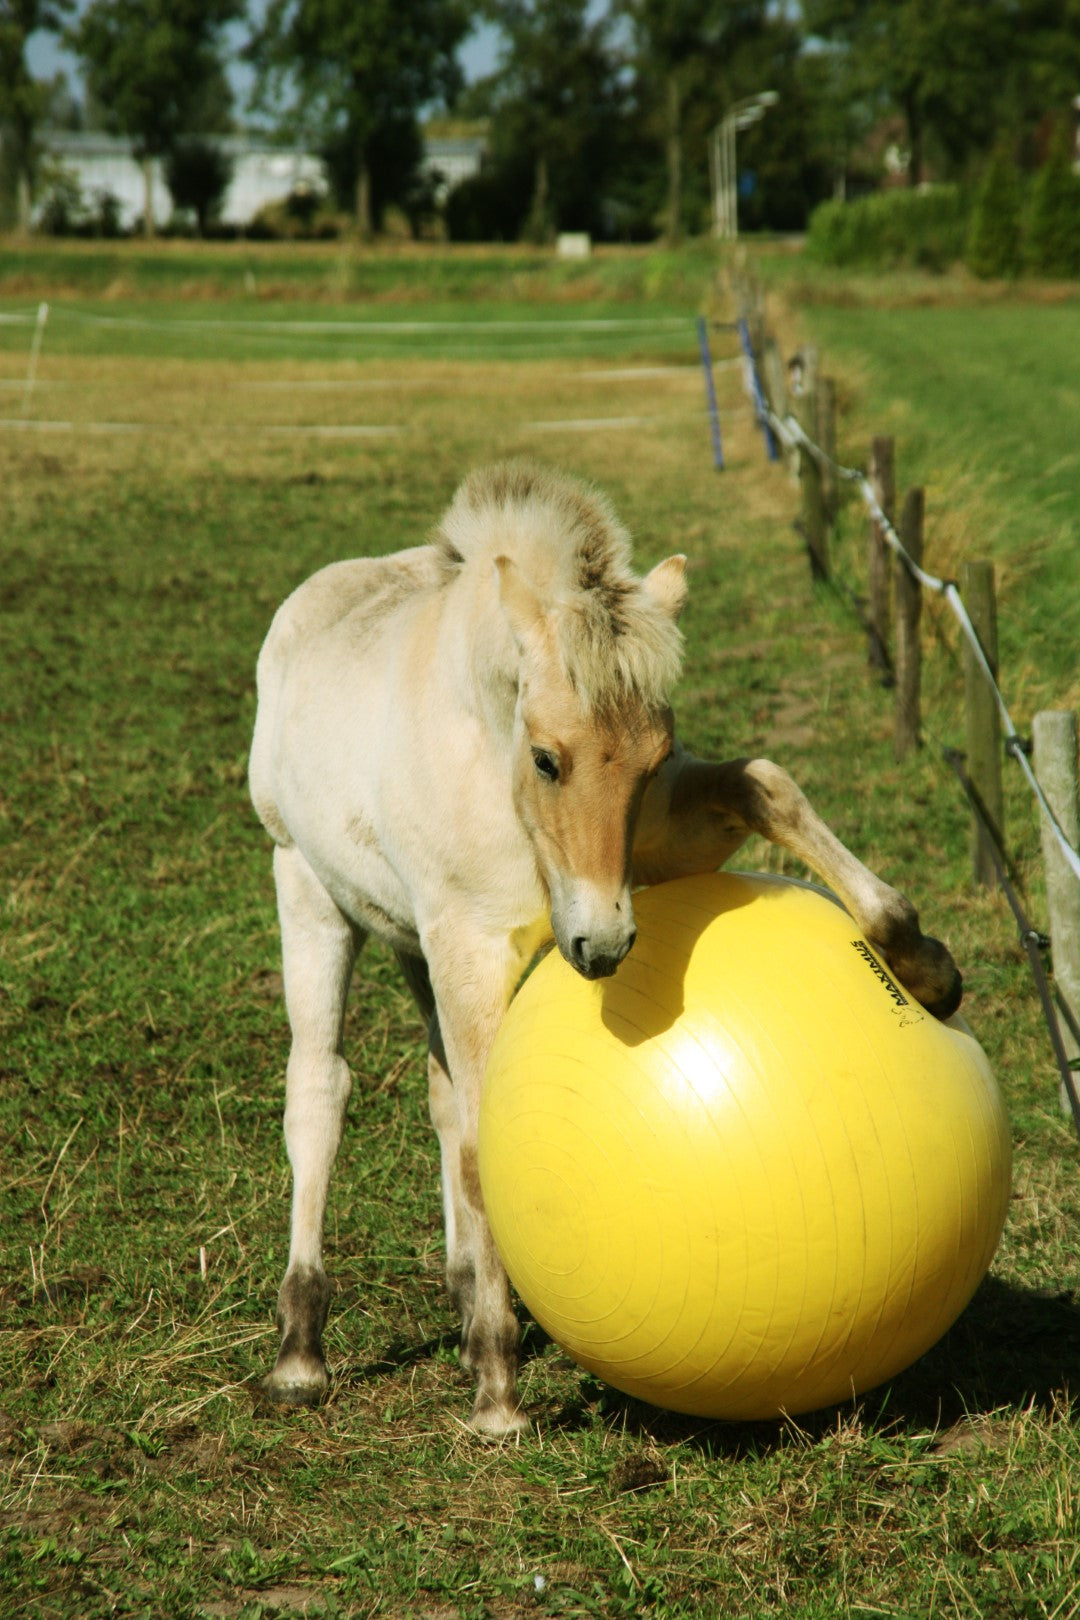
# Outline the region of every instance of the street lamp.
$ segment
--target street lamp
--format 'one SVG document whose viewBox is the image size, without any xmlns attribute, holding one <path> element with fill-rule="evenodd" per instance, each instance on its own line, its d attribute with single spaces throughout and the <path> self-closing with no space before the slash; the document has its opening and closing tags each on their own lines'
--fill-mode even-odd
<svg viewBox="0 0 1080 1620">
<path fill-rule="evenodd" d="M 780 98 L 776 91 L 768 90 L 735 103 L 711 132 L 709 143 L 710 168 L 713 200 L 713 234 L 720 239 L 734 240 L 738 237 L 737 197 L 736 134 L 758 122 L 768 108 L 775 105 Z"/>
</svg>

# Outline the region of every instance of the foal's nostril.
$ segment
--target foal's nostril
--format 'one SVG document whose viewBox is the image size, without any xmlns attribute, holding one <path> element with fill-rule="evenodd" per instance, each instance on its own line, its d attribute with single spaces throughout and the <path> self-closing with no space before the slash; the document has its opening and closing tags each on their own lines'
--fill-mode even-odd
<svg viewBox="0 0 1080 1620">
<path fill-rule="evenodd" d="M 572 939 L 570 952 L 573 965 L 580 971 L 585 971 L 589 966 L 589 956 L 586 936 L 578 936 Z"/>
</svg>

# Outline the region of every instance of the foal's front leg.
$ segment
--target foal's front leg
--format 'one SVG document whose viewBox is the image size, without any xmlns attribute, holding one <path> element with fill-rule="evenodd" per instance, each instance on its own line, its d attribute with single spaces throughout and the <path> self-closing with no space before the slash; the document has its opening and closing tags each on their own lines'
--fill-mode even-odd
<svg viewBox="0 0 1080 1620">
<path fill-rule="evenodd" d="M 921 932 L 917 912 L 908 900 L 869 871 L 826 826 L 788 773 L 765 759 L 742 759 L 715 765 L 678 751 L 651 787 L 644 803 L 634 855 L 635 877 L 646 883 L 711 870 L 723 864 L 752 831 L 785 848 L 813 869 L 832 889 L 901 982 L 932 1014 L 945 1019 L 959 1007 L 963 982 L 947 947 Z"/>
<path fill-rule="evenodd" d="M 274 863 L 282 937 L 285 997 L 293 1037 L 286 1077 L 285 1137 L 293 1176 L 292 1224 L 288 1268 L 279 1292 L 277 1322 L 281 1338 L 276 1364 L 263 1385 L 270 1398 L 286 1404 L 316 1404 L 327 1389 L 328 1375 L 321 1340 L 329 1303 L 329 1289 L 322 1258 L 323 1227 L 331 1171 L 340 1143 L 351 1082 L 342 1051 L 344 1009 L 356 953 L 364 936 L 337 908 L 297 848 L 277 848 Z"/>
<path fill-rule="evenodd" d="M 495 1436 L 517 1432 L 528 1425 L 516 1391 L 520 1329 L 512 1305 L 508 1280 L 487 1221 L 479 1178 L 477 1144 L 480 1091 L 490 1048 L 523 965 L 503 946 L 477 942 L 470 950 L 444 918 L 424 941 L 438 1010 L 433 1021 L 429 1065 L 430 1107 L 441 1146 L 449 1292 L 462 1320 L 461 1362 L 476 1375 L 477 1389 L 469 1425 L 478 1433 Z"/>
</svg>

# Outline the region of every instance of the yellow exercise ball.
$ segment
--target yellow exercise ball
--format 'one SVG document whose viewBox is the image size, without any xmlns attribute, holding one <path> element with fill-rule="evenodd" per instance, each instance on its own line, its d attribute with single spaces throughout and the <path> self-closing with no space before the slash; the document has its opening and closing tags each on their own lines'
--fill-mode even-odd
<svg viewBox="0 0 1080 1620">
<path fill-rule="evenodd" d="M 481 1103 L 478 1161 L 487 1214 L 507 1272 L 533 1317 L 580 1365 L 626 1393 L 675 1411 L 743 1420 L 810 1411 L 870 1389 L 907 1367 L 942 1335 L 965 1307 L 990 1264 L 1003 1227 L 1010 1191 L 1010 1138 L 1001 1098 L 983 1051 L 966 1030 L 938 1022 L 905 994 L 838 904 L 811 887 L 771 877 L 719 874 L 663 884 L 637 895 L 638 942 L 612 979 L 588 983 L 552 952 L 526 981 L 508 1011 L 492 1051 Z"/>
</svg>

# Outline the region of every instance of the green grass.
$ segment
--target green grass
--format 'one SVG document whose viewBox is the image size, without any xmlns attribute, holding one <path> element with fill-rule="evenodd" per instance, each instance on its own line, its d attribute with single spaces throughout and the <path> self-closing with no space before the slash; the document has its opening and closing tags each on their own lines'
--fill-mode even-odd
<svg viewBox="0 0 1080 1620">
<path fill-rule="evenodd" d="M 806 323 L 829 367 L 839 369 L 859 429 L 843 450 L 865 463 L 868 433 L 892 433 L 897 445 L 898 479 L 925 485 L 931 525 L 962 531 L 965 551 L 994 560 L 999 570 L 1003 669 L 1022 672 L 1033 661 L 1064 682 L 1061 698 L 1076 703 L 1080 635 L 1080 451 L 1076 433 L 1080 399 L 1075 357 L 1080 351 L 1080 292 L 1066 303 L 1001 301 L 972 310 L 945 307 L 840 310 L 821 303 L 807 310 Z"/>
<path fill-rule="evenodd" d="M 1071 1398 L 1080 1377 L 1080 1218 L 1075 1144 L 1059 1114 L 1050 1054 L 1011 925 L 997 897 L 968 890 L 965 813 L 931 749 L 901 768 L 891 759 L 889 697 L 866 678 L 860 641 L 841 598 L 812 590 L 790 526 L 795 495 L 741 415 L 724 416 L 729 471 L 712 471 L 699 377 L 690 369 L 641 382 L 593 376 L 611 357 L 522 363 L 291 357 L 192 359 L 62 353 L 49 341 L 30 415 L 64 414 L 87 428 L 120 416 L 158 424 L 146 434 L 5 430 L 0 436 L 0 716 L 5 746 L 0 792 L 0 1610 L 39 1615 L 732 1615 L 1055 1616 L 1080 1614 L 1080 1445 Z M 964 961 L 972 1020 L 1000 1075 L 1017 1136 L 1014 1209 L 990 1277 L 950 1335 L 884 1392 L 796 1423 L 725 1425 L 669 1416 L 606 1390 L 529 1329 L 522 1387 L 539 1427 L 515 1446 L 481 1446 L 462 1427 L 470 1402 L 443 1287 L 437 1157 L 423 1098 L 421 1035 L 389 956 L 372 949 L 361 959 L 346 1035 L 356 1090 L 329 1211 L 331 1399 L 316 1413 L 267 1410 L 257 1387 L 274 1354 L 273 1305 L 287 1246 L 288 1181 L 280 1128 L 286 1038 L 268 850 L 244 788 L 256 654 L 275 604 L 321 562 L 420 540 L 469 465 L 508 452 L 535 454 L 599 480 L 635 533 L 643 565 L 678 547 L 692 559 L 681 729 L 693 746 L 718 755 L 764 749 L 790 767 L 845 839 L 912 898 Z M 900 392 L 876 371 L 869 346 L 846 355 L 850 442 L 881 426 L 864 402 Z M 1024 666 L 1017 717 L 1076 682 L 1075 659 L 1054 642 Z M 391 398 L 401 432 L 381 440 L 305 436 L 304 426 L 364 423 Z M 1025 572 L 1008 598 L 1009 638 L 1035 632 L 1043 608 Z M 929 683 L 945 728 L 956 665 L 946 638 L 934 640 Z M 530 420 L 646 416 L 635 428 L 537 434 Z M 1016 797 L 1012 823 L 1023 873 L 1034 871 L 1035 819 Z M 735 373 L 723 372 L 721 408 L 741 410 Z M 963 507 L 946 532 L 954 553 L 969 532 Z M 192 313 L 230 312 L 206 297 Z"/>
</svg>

